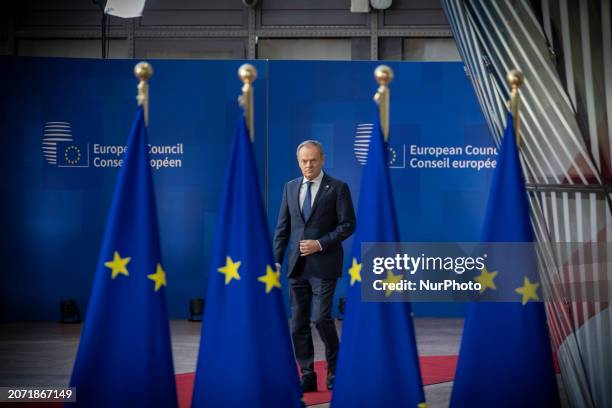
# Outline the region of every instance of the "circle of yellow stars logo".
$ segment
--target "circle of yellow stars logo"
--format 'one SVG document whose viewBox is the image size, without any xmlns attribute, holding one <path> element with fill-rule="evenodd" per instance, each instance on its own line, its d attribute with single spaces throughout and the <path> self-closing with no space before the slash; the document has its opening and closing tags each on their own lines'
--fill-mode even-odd
<svg viewBox="0 0 612 408">
<path fill-rule="evenodd" d="M 265 284 L 265 291 L 267 295 L 275 288 L 281 288 L 280 277 L 280 270 L 275 271 L 270 265 L 266 265 L 266 274 L 256 277 L 258 281 Z M 225 275 L 225 285 L 229 285 L 232 279 L 240 281 L 241 277 L 238 271 L 241 265 L 241 261 L 234 261 L 230 256 L 226 256 L 226 264 L 218 269 L 219 272 Z"/>
<path fill-rule="evenodd" d="M 131 257 L 126 257 L 122 258 L 118 251 L 114 251 L 113 260 L 105 262 L 104 264 L 107 268 L 111 269 L 111 279 L 115 279 L 117 276 L 121 275 L 130 276 L 127 268 L 127 264 L 131 261 Z M 162 267 L 161 264 L 157 263 L 156 272 L 152 274 L 147 275 L 147 278 L 155 282 L 155 286 L 154 289 L 156 293 L 163 286 L 167 286 L 166 276 L 165 272 Z"/>
<path fill-rule="evenodd" d="M 388 164 L 389 166 L 394 164 L 397 158 L 397 153 L 395 149 L 394 149 L 390 146 L 388 146 L 389 158 Z"/>
<path fill-rule="evenodd" d="M 240 280 L 240 276 L 238 272 L 239 266 L 240 268 L 241 262 L 234 262 L 230 256 L 226 256 L 226 262 L 225 266 L 216 269 L 221 273 L 225 275 L 225 285 L 228 285 L 232 279 Z"/>
<path fill-rule="evenodd" d="M 73 165 L 79 162 L 81 158 L 81 152 L 79 148 L 75 146 L 71 145 L 73 146 L 69 146 L 64 152 L 64 155 L 65 161 L 69 164 Z"/>
</svg>

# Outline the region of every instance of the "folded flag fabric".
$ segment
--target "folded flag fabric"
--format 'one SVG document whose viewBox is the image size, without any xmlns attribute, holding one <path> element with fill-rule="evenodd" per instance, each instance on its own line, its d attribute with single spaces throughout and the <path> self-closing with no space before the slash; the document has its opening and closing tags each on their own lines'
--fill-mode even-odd
<svg viewBox="0 0 612 408">
<path fill-rule="evenodd" d="M 541 300 L 536 264 L 537 260 L 533 258 L 528 260 L 533 265 L 519 270 L 498 270 L 489 266 L 478 279 L 486 283 L 484 291 L 494 291 L 500 286 L 514 285 L 517 302 L 501 303 L 486 302 L 470 304 L 467 313 L 450 406 L 459 407 L 559 407 L 559 400 L 544 306 Z M 515 138 L 512 116 L 508 114 L 497 167 L 494 172 L 484 226 L 483 242 L 530 242 L 534 240 L 524 179 Z"/>
<path fill-rule="evenodd" d="M 286 408 L 303 406 L 298 377 L 281 290 L 280 272 L 275 269 L 271 242 L 260 191 L 252 146 L 244 118 L 240 118 L 231 150 L 220 209 L 211 269 L 209 273 L 206 302 L 194 389 L 192 407 L 279 407 Z"/>
<path fill-rule="evenodd" d="M 361 302 L 361 242 L 399 242 L 399 238 L 393 198 L 388 171 L 387 150 L 378 121 L 370 141 L 367 161 L 363 174 L 358 210 L 357 225 L 353 243 L 352 262 L 349 271 L 350 283 L 331 406 L 335 408 L 374 407 L 425 407 L 410 302 Z M 387 279 L 397 278 L 387 275 Z"/>
<path fill-rule="evenodd" d="M 117 407 L 153 406 L 177 407 L 177 399 L 170 336 L 165 300 L 166 274 L 161 258 L 158 224 L 153 185 L 147 149 L 147 129 L 144 122 L 143 109 L 139 108 L 129 136 L 124 164 L 120 169 L 98 262 L 93 287 L 70 384 L 76 388 L 77 402 L 67 406 L 98 407 Z"/>
</svg>

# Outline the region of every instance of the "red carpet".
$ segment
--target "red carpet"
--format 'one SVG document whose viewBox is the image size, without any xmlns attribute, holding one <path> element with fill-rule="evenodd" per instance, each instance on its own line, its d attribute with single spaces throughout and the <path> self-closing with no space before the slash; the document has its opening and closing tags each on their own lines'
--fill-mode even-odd
<svg viewBox="0 0 612 408">
<path fill-rule="evenodd" d="M 420 365 L 424 385 L 429 385 L 453 381 L 457 362 L 457 355 L 449 355 L 445 356 L 420 356 Z M 179 408 L 190 408 L 195 373 L 176 374 L 176 380 L 179 404 Z M 327 391 L 317 391 L 319 392 L 307 393 L 304 397 L 305 405 L 315 405 L 329 402 L 331 399 L 331 392 Z M 63 403 L 9 403 L 5 405 L 3 402 L 2 406 L 21 408 L 59 408 L 63 407 Z M 326 361 L 316 361 L 315 365 L 318 381 L 318 390 L 326 390 Z M 559 373 L 556 356 L 556 354 L 554 360 L 556 373 Z"/>
<path fill-rule="evenodd" d="M 457 362 L 457 355 L 450 355 L 446 356 L 420 356 L 420 364 L 424 385 L 429 385 L 453 381 Z M 179 404 L 180 408 L 190 408 L 195 373 L 176 374 L 176 380 Z M 329 402 L 332 394 L 328 391 L 317 391 L 319 392 L 307 393 L 304 398 L 306 405 L 315 405 Z M 5 403 L 1 406 L 20 408 L 59 408 L 63 407 L 63 403 Z M 325 381 L 326 377 L 326 362 L 322 361 L 318 361 L 314 363 L 318 378 L 318 389 L 322 390 L 326 389 Z M 556 354 L 554 360 L 556 373 L 559 373 L 556 356 Z"/>
<path fill-rule="evenodd" d="M 446 382 L 453 380 L 457 362 L 457 356 L 451 355 L 449 356 L 424 356 L 420 357 L 420 362 L 423 381 L 424 385 L 428 385 Z M 176 374 L 177 389 L 180 408 L 190 408 L 195 373 Z M 331 392 L 327 391 L 319 391 L 305 394 L 304 399 L 306 405 L 315 405 L 329 402 L 331 399 Z M 317 372 L 318 386 L 318 390 L 326 390 L 326 361 L 317 361 L 315 364 L 315 371 Z"/>
</svg>

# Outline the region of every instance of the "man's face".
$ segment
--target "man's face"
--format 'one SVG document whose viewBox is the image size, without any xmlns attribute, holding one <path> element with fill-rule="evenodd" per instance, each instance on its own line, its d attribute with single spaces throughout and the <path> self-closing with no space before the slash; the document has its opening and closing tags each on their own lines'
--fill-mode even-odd
<svg viewBox="0 0 612 408">
<path fill-rule="evenodd" d="M 320 151 L 318 147 L 314 145 L 308 144 L 300 149 L 298 153 L 298 163 L 304 177 L 311 180 L 317 177 L 321 171 L 324 163 L 324 156 L 322 156 Z"/>
</svg>

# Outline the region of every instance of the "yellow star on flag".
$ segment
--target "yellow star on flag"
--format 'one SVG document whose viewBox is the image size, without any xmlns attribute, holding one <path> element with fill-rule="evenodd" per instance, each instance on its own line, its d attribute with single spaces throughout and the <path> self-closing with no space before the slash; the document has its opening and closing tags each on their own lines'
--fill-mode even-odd
<svg viewBox="0 0 612 408">
<path fill-rule="evenodd" d="M 150 279 L 155 282 L 155 292 L 156 292 L 163 286 L 167 286 L 165 272 L 160 264 L 158 262 L 155 274 L 151 274 L 147 275 L 147 278 Z"/>
<path fill-rule="evenodd" d="M 258 277 L 258 281 L 265 283 L 266 287 L 266 294 L 270 293 L 274 287 L 281 288 L 280 277 L 280 271 L 275 272 L 271 266 L 267 265 L 266 270 L 266 274 Z"/>
<path fill-rule="evenodd" d="M 476 281 L 481 284 L 480 293 L 484 292 L 487 288 L 492 288 L 490 289 L 496 290 L 496 286 L 494 282 L 494 278 L 496 277 L 498 273 L 497 271 L 489 272 L 486 266 L 481 270 L 481 274 L 475 278 L 475 282 Z"/>
<path fill-rule="evenodd" d="M 427 408 L 427 404 L 424 402 L 417 404 L 417 408 Z"/>
<path fill-rule="evenodd" d="M 540 284 L 536 282 L 531 283 L 527 277 L 525 277 L 523 287 L 515 289 L 516 292 L 522 295 L 522 305 L 527 304 L 529 300 L 539 300 L 539 296 L 537 294 L 537 290 Z"/>
<path fill-rule="evenodd" d="M 230 256 L 226 256 L 226 265 L 217 269 L 219 272 L 225 275 L 225 285 L 228 285 L 232 279 L 240 280 L 240 275 L 238 274 L 238 270 L 242 262 L 233 262 Z"/>
<path fill-rule="evenodd" d="M 362 268 L 362 264 L 357 262 L 356 258 L 353 258 L 352 263 L 352 265 L 348 271 L 351 279 L 350 282 L 350 286 L 352 286 L 357 282 L 361 282 L 361 275 L 360 273 Z"/>
<path fill-rule="evenodd" d="M 112 270 L 111 278 L 114 279 L 120 274 L 127 276 L 129 276 L 128 269 L 127 271 L 126 265 L 130 262 L 131 258 L 130 257 L 122 258 L 118 252 L 119 251 L 115 251 L 114 254 L 113 260 L 105 262 L 104 265 Z"/>
<path fill-rule="evenodd" d="M 395 275 L 391 270 L 387 270 L 387 275 L 383 282 L 390 283 L 394 283 L 396 284 L 402 281 L 402 274 Z M 389 297 L 395 291 L 390 289 L 389 290 L 388 285 L 384 296 Z"/>
</svg>

